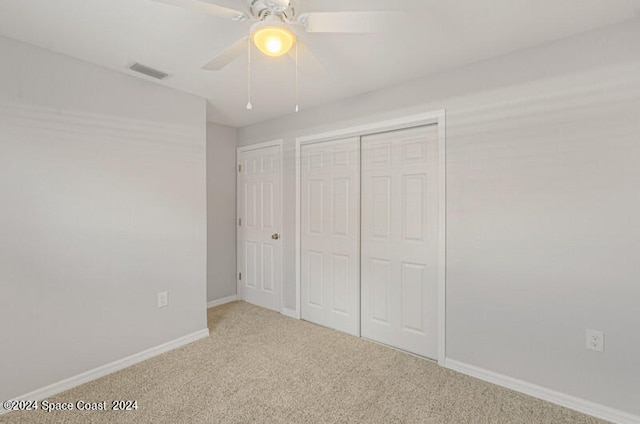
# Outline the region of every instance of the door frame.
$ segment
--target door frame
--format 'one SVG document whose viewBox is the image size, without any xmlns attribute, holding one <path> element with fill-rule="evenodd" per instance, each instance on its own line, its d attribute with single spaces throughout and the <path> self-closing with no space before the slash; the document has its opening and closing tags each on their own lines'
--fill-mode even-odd
<svg viewBox="0 0 640 424">
<path fill-rule="evenodd" d="M 283 188 L 284 184 L 283 177 L 283 149 L 284 139 L 277 139 L 270 141 L 264 142 L 238 147 L 236 150 L 236 166 L 240 164 L 239 161 L 241 153 L 276 146 L 279 148 L 280 172 L 280 221 L 281 228 L 279 232 L 281 236 L 284 225 L 283 196 L 284 198 Z M 240 211 L 241 193 L 240 179 L 237 172 L 236 174 L 236 272 L 236 291 L 238 300 L 243 300 L 241 282 L 238 277 L 241 271 L 240 260 L 241 255 L 240 230 L 238 223 Z M 280 281 L 276 282 L 279 293 L 280 310 L 282 310 L 284 303 L 284 292 L 283 288 L 284 276 L 284 249 L 281 242 L 280 247 L 280 266 L 281 270 Z"/>
<path fill-rule="evenodd" d="M 439 254 L 438 273 L 438 364 L 444 367 L 446 356 L 446 197 L 446 109 L 427 112 L 359 125 L 340 128 L 324 132 L 297 137 L 295 141 L 295 177 L 296 181 L 295 196 L 295 238 L 296 304 L 295 317 L 300 319 L 301 313 L 301 213 L 301 149 L 303 145 L 335 140 L 355 136 L 361 136 L 425 125 L 436 124 L 438 128 L 439 174 L 439 187 L 438 191 L 439 209 L 439 231 L 438 250 Z"/>
</svg>

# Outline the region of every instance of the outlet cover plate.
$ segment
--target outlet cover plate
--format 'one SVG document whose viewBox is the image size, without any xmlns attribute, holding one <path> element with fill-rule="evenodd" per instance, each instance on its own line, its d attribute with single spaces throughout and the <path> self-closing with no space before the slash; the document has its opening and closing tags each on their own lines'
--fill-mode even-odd
<svg viewBox="0 0 640 424">
<path fill-rule="evenodd" d="M 604 334 L 602 331 L 587 329 L 586 334 L 586 348 L 592 350 L 600 352 L 604 352 Z"/>
<path fill-rule="evenodd" d="M 159 292 L 158 295 L 158 308 L 164 307 L 168 305 L 168 292 L 164 291 L 166 292 Z"/>
</svg>

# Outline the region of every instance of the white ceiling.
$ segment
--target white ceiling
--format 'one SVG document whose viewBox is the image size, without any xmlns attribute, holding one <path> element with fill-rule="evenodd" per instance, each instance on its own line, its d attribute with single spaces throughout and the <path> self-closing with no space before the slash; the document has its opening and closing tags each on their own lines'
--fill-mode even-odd
<svg viewBox="0 0 640 424">
<path fill-rule="evenodd" d="M 172 74 L 170 78 L 157 83 L 209 99 L 208 119 L 213 122 L 239 127 L 292 113 L 295 105 L 294 66 L 287 58 L 267 58 L 256 53 L 252 58 L 252 110 L 247 110 L 247 59 L 242 57 L 220 71 L 205 71 L 200 67 L 246 33 L 251 23 L 229 21 L 149 0 L 0 0 L 0 34 L 122 72 L 137 75 L 127 68 L 135 61 Z M 388 32 L 379 34 L 305 34 L 301 37 L 314 51 L 330 72 L 330 78 L 314 79 L 302 73 L 300 81 L 300 107 L 307 108 L 474 62 L 632 18 L 640 13 L 640 0 L 298 0 L 299 7 L 328 10 L 406 9 L 401 23 Z M 216 0 L 218 4 L 246 11 L 246 0 Z"/>
</svg>

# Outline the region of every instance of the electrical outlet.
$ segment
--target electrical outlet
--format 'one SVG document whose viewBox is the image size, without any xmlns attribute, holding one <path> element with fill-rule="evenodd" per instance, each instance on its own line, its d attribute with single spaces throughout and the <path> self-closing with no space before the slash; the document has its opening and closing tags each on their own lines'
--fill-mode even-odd
<svg viewBox="0 0 640 424">
<path fill-rule="evenodd" d="M 600 331 L 588 329 L 586 331 L 586 348 L 592 350 L 600 352 L 604 352 L 604 332 Z"/>
<path fill-rule="evenodd" d="M 159 292 L 157 296 L 158 302 L 158 308 L 164 307 L 168 305 L 168 292 L 164 291 L 166 292 Z"/>
</svg>

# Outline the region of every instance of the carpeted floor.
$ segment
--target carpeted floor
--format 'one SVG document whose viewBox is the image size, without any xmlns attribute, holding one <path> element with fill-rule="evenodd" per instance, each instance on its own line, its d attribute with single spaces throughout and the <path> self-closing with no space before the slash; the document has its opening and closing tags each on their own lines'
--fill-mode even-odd
<svg viewBox="0 0 640 424">
<path fill-rule="evenodd" d="M 86 411 L 48 412 L 39 411 L 14 412 L 0 416 L 0 423 L 432 423 L 485 423 L 489 424 L 512 423 L 595 424 L 603 421 L 442 368 L 429 361 L 360 339 L 241 302 L 235 302 L 208 310 L 209 337 L 50 398 L 49 402 L 95 402 L 122 399 L 137 400 L 138 409 L 133 411 Z"/>
</svg>

